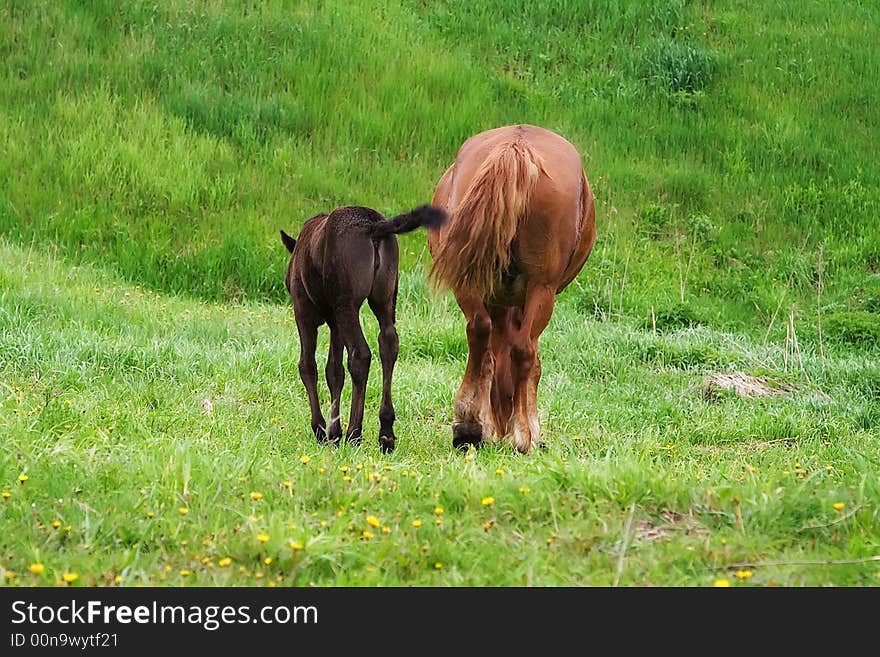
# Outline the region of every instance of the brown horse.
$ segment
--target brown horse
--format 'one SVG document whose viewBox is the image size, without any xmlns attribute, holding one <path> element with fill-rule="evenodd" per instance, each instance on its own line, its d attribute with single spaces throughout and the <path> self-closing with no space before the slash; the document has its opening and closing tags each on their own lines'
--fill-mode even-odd
<svg viewBox="0 0 880 657">
<path fill-rule="evenodd" d="M 596 236 L 594 199 L 576 147 L 556 133 L 530 125 L 505 126 L 476 134 L 462 145 L 453 164 L 444 172 L 434 192 L 433 205 L 446 209 L 450 216 L 444 227 L 428 230 L 428 244 L 433 260 L 431 276 L 436 283 L 450 288 L 467 321 L 468 357 L 465 373 L 454 402 L 453 445 L 462 448 L 485 439 L 494 441 L 506 437 L 521 452 L 527 453 L 540 439 L 536 397 L 542 367 L 538 355 L 538 339 L 550 320 L 556 296 L 576 277 L 591 252 Z"/>
</svg>

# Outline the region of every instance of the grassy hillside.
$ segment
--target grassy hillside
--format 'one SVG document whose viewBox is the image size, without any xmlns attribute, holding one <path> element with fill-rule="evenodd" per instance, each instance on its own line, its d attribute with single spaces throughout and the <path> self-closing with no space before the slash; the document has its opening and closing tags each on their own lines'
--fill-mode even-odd
<svg viewBox="0 0 880 657">
<path fill-rule="evenodd" d="M 10 584 L 53 584 L 76 572 L 75 584 L 333 584 L 546 585 L 877 584 L 880 403 L 880 169 L 875 162 L 880 131 L 880 10 L 874 3 L 617 1 L 559 2 L 551 10 L 523 0 L 340 2 L 60 2 L 13 0 L 0 7 L 0 427 L 0 570 Z M 400 448 L 385 458 L 377 448 L 378 361 L 370 372 L 364 446 L 326 450 L 309 437 L 306 399 L 297 375 L 298 345 L 282 279 L 287 259 L 277 229 L 295 232 L 306 217 L 341 204 L 363 204 L 391 214 L 425 202 L 462 141 L 482 129 L 519 121 L 559 130 L 579 148 L 598 201 L 599 240 L 582 273 L 562 296 L 541 344 L 544 371 L 538 403 L 548 450 L 523 457 L 496 446 L 465 457 L 451 450 L 452 400 L 467 352 L 462 316 L 448 296 L 427 289 L 424 234 L 401 237 L 400 356 L 394 384 Z M 755 399 L 701 393 L 707 375 L 720 370 L 766 377 L 792 394 Z M 374 353 L 377 327 L 367 310 L 362 317 Z"/>
<path fill-rule="evenodd" d="M 212 2 L 11 2 L 2 11 L 0 103 L 0 230 L 19 241 L 61 248 L 68 258 L 110 265 L 130 281 L 210 299 L 283 299 L 283 254 L 277 246 L 276 231 L 338 204 L 355 202 L 393 213 L 425 201 L 463 139 L 484 128 L 525 121 L 557 129 L 580 147 L 600 204 L 600 241 L 577 294 L 601 316 L 685 310 L 702 323 L 744 327 L 758 320 L 766 326 L 780 302 L 807 323 L 814 323 L 819 269 L 823 270 L 824 304 L 836 310 L 877 311 L 880 238 L 873 230 L 880 210 L 874 136 L 880 128 L 880 110 L 870 100 L 880 93 L 879 17 L 872 3 L 790 2 L 755 8 L 750 3 L 716 2 L 701 6 L 676 0 L 561 3 L 553 10 L 519 2 L 378 2 L 378 10 L 340 2 L 243 4 L 237 11 Z M 422 238 L 408 238 L 417 254 Z"/>
</svg>

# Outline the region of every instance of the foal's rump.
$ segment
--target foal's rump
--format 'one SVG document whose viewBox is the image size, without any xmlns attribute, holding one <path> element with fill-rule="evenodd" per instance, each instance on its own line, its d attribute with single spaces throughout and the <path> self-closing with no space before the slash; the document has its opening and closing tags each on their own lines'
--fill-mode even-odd
<svg viewBox="0 0 880 657">
<path fill-rule="evenodd" d="M 396 288 L 398 260 L 398 247 L 395 235 L 410 232 L 423 226 L 440 227 L 447 216 L 444 211 L 429 205 L 424 205 L 389 219 L 373 209 L 359 206 L 344 206 L 335 209 L 327 218 L 326 239 L 324 259 L 324 277 L 326 284 L 334 289 L 350 290 L 353 297 L 351 302 L 360 303 L 374 292 L 384 297 L 393 293 Z"/>
</svg>

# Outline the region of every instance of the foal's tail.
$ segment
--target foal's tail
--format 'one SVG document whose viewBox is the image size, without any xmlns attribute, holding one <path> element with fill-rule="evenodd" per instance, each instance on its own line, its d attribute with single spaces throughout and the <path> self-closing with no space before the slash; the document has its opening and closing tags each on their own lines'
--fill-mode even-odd
<svg viewBox="0 0 880 657">
<path fill-rule="evenodd" d="M 422 205 L 407 213 L 398 215 L 388 220 L 371 223 L 369 227 L 370 236 L 375 239 L 381 238 L 391 234 L 398 234 L 412 231 L 421 227 L 438 228 L 443 225 L 447 217 L 446 212 L 440 208 L 430 205 Z"/>
<path fill-rule="evenodd" d="M 430 276 L 434 282 L 460 292 L 483 299 L 491 297 L 495 286 L 510 262 L 510 248 L 515 236 L 519 221 L 526 209 L 543 168 L 543 159 L 526 143 L 518 140 L 499 143 L 481 164 L 459 204 L 454 209 L 440 247 L 435 255 Z"/>
</svg>

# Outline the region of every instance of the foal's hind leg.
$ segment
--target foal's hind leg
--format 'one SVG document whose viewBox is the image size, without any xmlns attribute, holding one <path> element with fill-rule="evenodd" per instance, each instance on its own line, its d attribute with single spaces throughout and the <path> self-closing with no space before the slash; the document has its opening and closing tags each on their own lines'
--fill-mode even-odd
<svg viewBox="0 0 880 657">
<path fill-rule="evenodd" d="M 346 434 L 347 440 L 354 443 L 359 443 L 361 439 L 366 387 L 371 358 L 371 353 L 361 328 L 357 309 L 352 306 L 336 308 L 335 319 L 337 329 L 341 331 L 341 339 L 348 354 L 348 368 L 352 378 L 352 394 L 348 428 Z"/>
<path fill-rule="evenodd" d="M 393 373 L 399 350 L 399 340 L 395 325 L 395 294 L 389 299 L 379 300 L 369 299 L 369 304 L 378 321 L 380 330 L 378 337 L 379 350 L 381 359 L 383 380 L 381 405 L 379 415 L 380 422 L 379 443 L 381 451 L 385 454 L 394 450 L 396 440 L 393 425 L 396 418 L 392 400 L 391 392 Z"/>
<path fill-rule="evenodd" d="M 330 344 L 325 372 L 331 399 L 329 418 L 329 423 L 327 427 L 327 438 L 330 442 L 337 443 L 341 437 L 342 433 L 340 416 L 341 394 L 344 385 L 345 375 L 342 359 L 344 349 L 341 332 L 333 321 L 330 325 Z"/>
<path fill-rule="evenodd" d="M 327 440 L 325 420 L 321 411 L 317 388 L 317 366 L 315 358 L 317 339 L 317 331 L 319 323 L 309 312 L 299 312 L 296 318 L 297 327 L 300 339 L 300 350 L 299 371 L 301 379 L 306 389 L 309 401 L 311 416 L 311 428 L 318 441 L 323 443 Z"/>
</svg>

